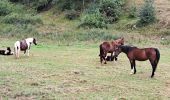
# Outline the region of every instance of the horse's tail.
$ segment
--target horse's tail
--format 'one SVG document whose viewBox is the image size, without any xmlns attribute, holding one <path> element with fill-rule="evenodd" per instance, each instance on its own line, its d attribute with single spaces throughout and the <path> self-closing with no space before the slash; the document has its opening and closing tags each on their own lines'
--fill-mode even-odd
<svg viewBox="0 0 170 100">
<path fill-rule="evenodd" d="M 156 67 L 158 63 L 160 58 L 160 53 L 158 49 L 156 48 L 155 47 L 156 55 L 156 60 L 154 62 L 156 65 Z"/>
<path fill-rule="evenodd" d="M 103 59 L 102 59 L 104 52 L 103 51 L 102 44 L 99 46 L 100 50 L 100 55 L 99 53 L 100 59 L 101 64 Z"/>
</svg>

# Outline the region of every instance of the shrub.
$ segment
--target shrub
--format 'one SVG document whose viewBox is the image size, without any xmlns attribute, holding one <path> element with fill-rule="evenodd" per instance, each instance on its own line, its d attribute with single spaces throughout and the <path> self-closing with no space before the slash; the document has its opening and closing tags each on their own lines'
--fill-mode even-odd
<svg viewBox="0 0 170 100">
<path fill-rule="evenodd" d="M 81 19 L 81 22 L 80 27 L 86 27 L 86 26 L 90 28 L 94 27 L 95 28 L 107 28 L 107 24 L 105 22 L 104 18 L 99 11 L 100 10 L 96 10 L 94 13 L 84 14 L 83 15 Z"/>
<path fill-rule="evenodd" d="M 118 20 L 121 14 L 121 10 L 123 9 L 121 9 L 124 3 L 122 2 L 125 0 L 101 0 L 100 5 L 100 11 L 105 18 L 106 22 L 108 23 L 112 23 Z"/>
<path fill-rule="evenodd" d="M 134 3 L 131 7 L 130 5 L 129 12 L 129 16 L 127 17 L 132 18 L 136 18 L 137 16 L 137 9 L 135 4 Z"/>
<path fill-rule="evenodd" d="M 1 0 L 0 3 L 0 16 L 4 16 L 12 12 L 11 5 L 9 4 L 10 3 L 5 0 Z"/>
<path fill-rule="evenodd" d="M 14 2 L 18 2 L 18 3 L 26 5 L 37 10 L 38 11 L 44 10 L 43 9 L 48 7 L 48 6 L 54 1 L 56 0 L 10 0 L 8 1 Z"/>
<path fill-rule="evenodd" d="M 70 20 L 73 20 L 79 17 L 80 15 L 80 13 L 74 10 L 69 10 L 65 12 L 65 17 Z"/>
<path fill-rule="evenodd" d="M 140 21 L 139 19 L 138 25 L 140 26 L 144 26 L 149 24 L 155 22 L 156 18 L 154 4 L 153 6 L 154 0 L 145 0 L 145 4 L 144 5 L 141 9 L 139 15 Z"/>
</svg>

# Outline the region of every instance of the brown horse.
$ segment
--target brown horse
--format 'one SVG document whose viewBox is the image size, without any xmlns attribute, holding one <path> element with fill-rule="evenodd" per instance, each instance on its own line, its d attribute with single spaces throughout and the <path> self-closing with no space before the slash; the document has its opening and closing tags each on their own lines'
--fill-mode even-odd
<svg viewBox="0 0 170 100">
<path fill-rule="evenodd" d="M 107 53 L 111 53 L 111 59 L 112 57 L 114 61 L 113 52 L 115 51 L 116 47 L 120 45 L 124 45 L 124 38 L 121 38 L 110 42 L 106 41 L 108 42 L 102 42 L 104 43 L 100 44 L 99 49 L 100 47 L 100 55 L 99 53 L 100 59 L 101 64 L 104 59 L 105 61 L 104 65 L 105 63 L 106 65 L 106 59 Z"/>
<path fill-rule="evenodd" d="M 131 74 L 135 74 L 136 72 L 136 65 L 135 60 L 140 61 L 142 61 L 149 60 L 152 66 L 152 72 L 151 79 L 154 75 L 154 73 L 157 67 L 157 65 L 159 61 L 160 57 L 160 53 L 158 49 L 156 48 L 144 48 L 140 49 L 136 47 L 128 46 L 118 46 L 118 47 L 115 52 L 115 56 L 117 57 L 121 52 L 124 52 L 127 56 L 130 62 L 131 66 Z"/>
</svg>

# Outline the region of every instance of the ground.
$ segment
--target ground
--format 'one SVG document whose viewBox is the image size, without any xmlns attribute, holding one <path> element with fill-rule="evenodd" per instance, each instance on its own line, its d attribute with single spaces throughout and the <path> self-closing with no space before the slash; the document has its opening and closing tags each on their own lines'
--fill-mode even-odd
<svg viewBox="0 0 170 100">
<path fill-rule="evenodd" d="M 151 66 L 148 61 L 142 62 L 137 62 L 137 73 L 134 75 L 130 75 L 130 65 L 128 60 L 125 54 L 120 54 L 117 62 L 109 62 L 105 66 L 104 64 L 100 64 L 98 55 L 99 53 L 98 43 L 78 43 L 73 45 L 67 46 L 57 45 L 54 43 L 48 42 L 43 40 L 39 40 L 39 44 L 36 46 L 32 46 L 31 51 L 30 57 L 24 56 L 22 51 L 21 58 L 16 60 L 14 56 L 0 56 L 0 95 L 1 99 L 15 99 L 19 100 L 42 99 L 71 99 L 75 100 L 79 99 L 86 100 L 93 99 L 91 100 L 98 99 L 104 100 L 117 99 L 123 100 L 130 99 L 155 99 L 165 99 L 170 99 L 170 76 L 169 69 L 170 71 L 169 52 L 170 48 L 160 45 L 156 45 L 160 49 L 161 57 L 155 75 L 153 79 L 150 78 L 151 72 Z M 0 45 L 2 47 L 13 45 L 13 43 L 16 39 L 11 39 L 1 38 L 2 42 Z"/>
</svg>

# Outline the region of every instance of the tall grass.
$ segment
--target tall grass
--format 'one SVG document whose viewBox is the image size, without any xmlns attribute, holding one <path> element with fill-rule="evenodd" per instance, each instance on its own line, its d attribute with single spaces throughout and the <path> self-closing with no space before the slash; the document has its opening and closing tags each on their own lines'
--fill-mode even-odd
<svg viewBox="0 0 170 100">
<path fill-rule="evenodd" d="M 108 41 L 110 40 L 114 40 L 120 37 L 119 34 L 114 34 L 103 31 L 97 30 L 90 30 L 92 31 L 77 32 L 73 33 L 67 32 L 61 33 L 63 34 L 57 33 L 50 33 L 45 35 L 41 35 L 41 37 L 45 37 L 49 39 L 50 39 L 63 43 L 63 42 L 67 43 L 80 42 L 90 41 L 93 42 L 104 41 L 104 40 Z"/>
</svg>

